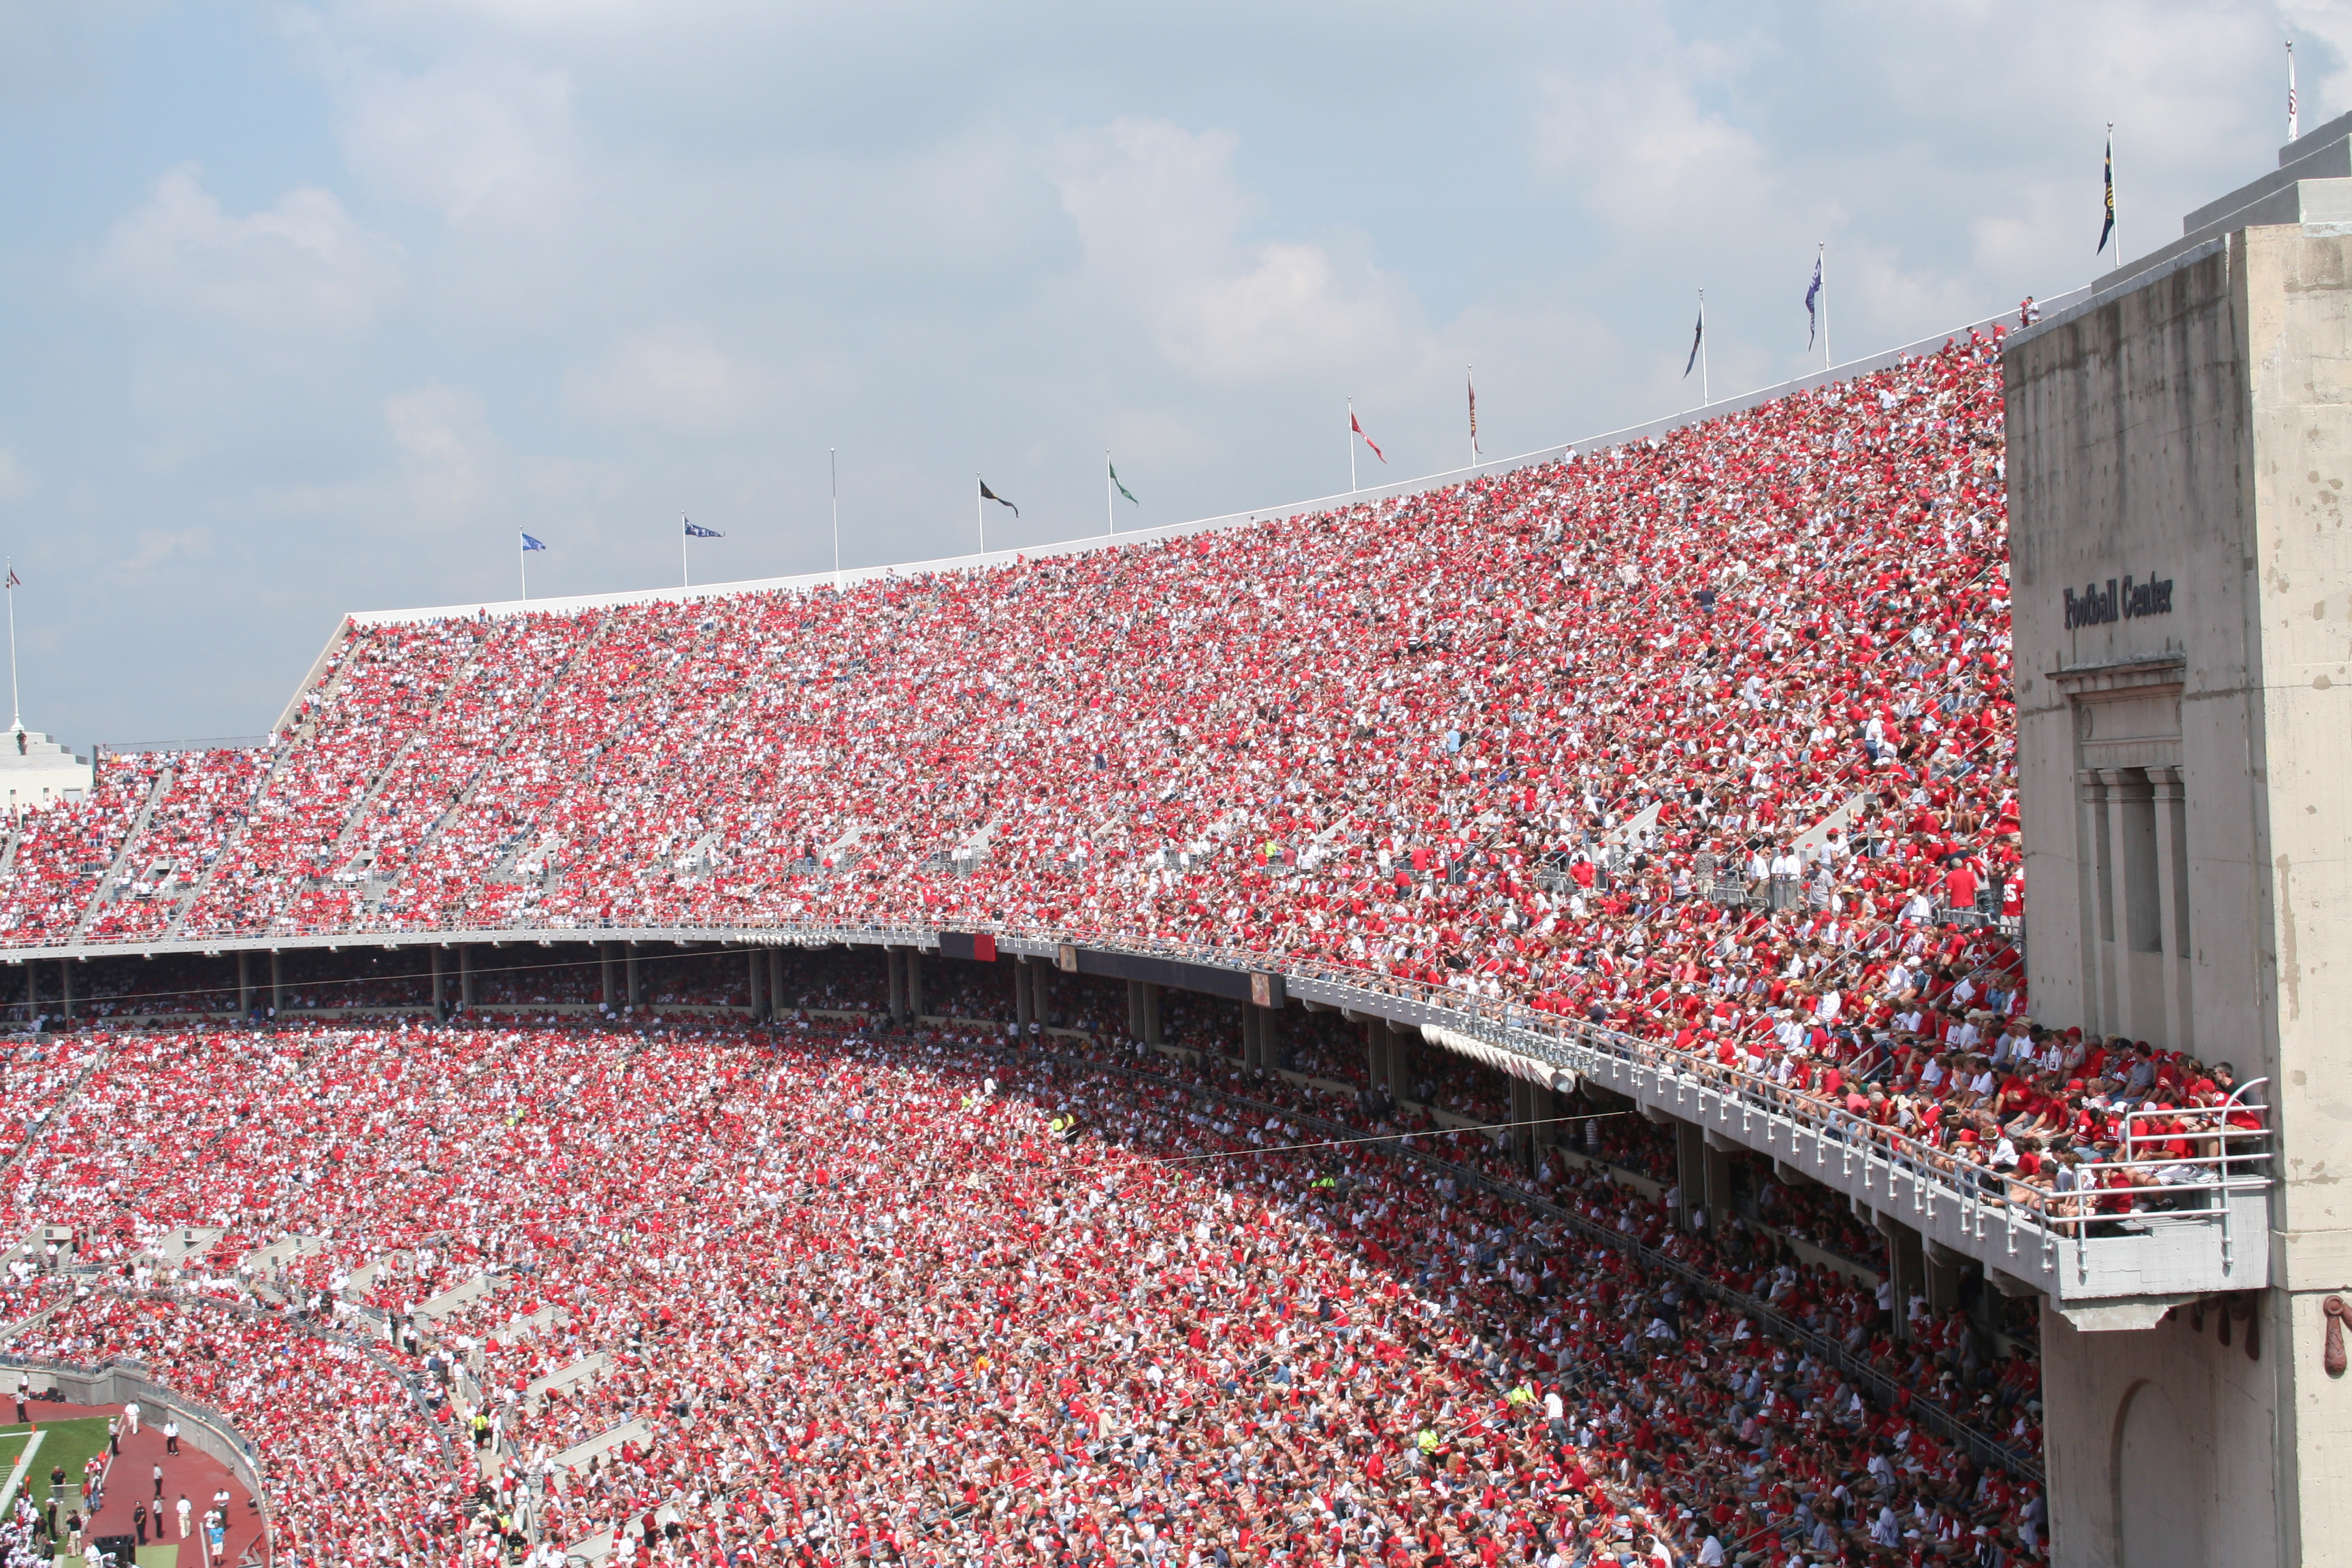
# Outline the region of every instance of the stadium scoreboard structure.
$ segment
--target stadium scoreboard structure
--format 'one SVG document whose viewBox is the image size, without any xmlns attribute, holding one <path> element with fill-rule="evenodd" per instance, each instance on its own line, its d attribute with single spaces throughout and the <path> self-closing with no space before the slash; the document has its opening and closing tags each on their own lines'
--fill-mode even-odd
<svg viewBox="0 0 2352 1568">
<path fill-rule="evenodd" d="M 2231 1145 L 2225 1163 L 2266 1162 L 2266 1223 L 2233 1226 L 2224 1240 L 2244 1277 L 2222 1293 L 2158 1288 L 2092 1312 L 2043 1309 L 2046 1448 L 2057 1563 L 2088 1568 L 2352 1561 L 2352 1381 L 2328 1352 L 2331 1299 L 2352 1290 L 2352 1091 L 2343 1020 L 2352 1012 L 2352 115 L 2284 150 L 2280 171 L 2191 215 L 2181 240 L 2140 260 L 2085 301 L 2010 340 L 2005 370 L 2021 805 L 2032 914 L 2027 964 L 2039 1018 L 2232 1064 L 2271 1110 L 2268 1148 Z"/>
</svg>

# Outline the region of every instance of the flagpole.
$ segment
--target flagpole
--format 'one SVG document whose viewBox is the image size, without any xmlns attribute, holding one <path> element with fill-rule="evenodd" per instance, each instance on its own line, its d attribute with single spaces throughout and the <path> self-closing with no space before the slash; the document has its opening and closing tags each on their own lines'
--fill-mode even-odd
<svg viewBox="0 0 2352 1568">
<path fill-rule="evenodd" d="M 981 476 L 976 470 L 975 479 L 975 510 L 979 532 L 980 552 L 983 557 L 986 553 L 985 538 L 985 521 L 984 505 L 980 493 L 985 484 Z"/>
<path fill-rule="evenodd" d="M 1821 308 L 1822 334 L 1825 371 L 1834 363 L 1830 352 L 1829 292 L 1826 283 L 1825 260 L 1825 242 L 1819 242 L 1817 255 L 1817 267 L 1821 269 L 1822 279 Z"/>
<path fill-rule="evenodd" d="M 831 477 L 833 547 L 835 584 L 837 592 L 842 588 L 838 507 L 837 450 L 828 447 Z"/>
<path fill-rule="evenodd" d="M 681 513 L 681 564 L 682 586 L 690 587 L 690 571 L 687 548 L 688 540 L 685 531 L 687 521 L 686 515 Z"/>
<path fill-rule="evenodd" d="M 21 705 L 18 689 L 16 628 L 14 616 L 14 589 L 16 584 L 12 558 L 6 563 L 7 600 L 12 706 L 12 733 L 22 733 Z"/>
<path fill-rule="evenodd" d="M 1704 333 L 1704 288 L 1698 290 L 1699 305 L 1699 321 L 1700 359 L 1702 374 L 1702 407 L 1711 404 L 1711 393 L 1709 389 L 1709 381 L 1707 350 Z"/>
<path fill-rule="evenodd" d="M 521 539 L 519 532 L 518 543 L 519 564 L 521 584 L 521 600 L 528 602 L 527 556 L 528 552 L 522 546 Z"/>
<path fill-rule="evenodd" d="M 2107 125 L 2107 171 L 2108 195 L 2112 201 L 2114 188 L 2114 168 L 2113 145 L 2115 122 L 2109 121 Z M 2122 262 L 2123 247 L 2121 240 L 2119 216 L 2110 216 L 2113 226 L 2112 236 L 2116 250 L 2116 258 L 2112 268 L 2119 268 Z M 2119 207 L 2120 204 L 2116 202 L 2110 210 L 2112 216 Z"/>
<path fill-rule="evenodd" d="M 1469 437 L 1470 449 L 1468 467 L 1474 468 L 1477 466 L 1479 458 L 1475 422 L 1475 365 L 1465 365 L 1465 385 L 1469 402 L 1470 433 Z"/>
<path fill-rule="evenodd" d="M 1106 499 L 1108 532 L 1114 536 L 1116 532 L 1116 513 L 1113 492 L 1114 481 L 1111 477 L 1112 471 L 1109 450 L 1106 448 Z"/>
<path fill-rule="evenodd" d="M 1349 427 L 1346 437 L 1349 453 L 1350 479 L 1350 494 L 1355 493 L 1359 488 L 1357 474 L 1357 462 L 1354 449 L 1355 444 L 1355 423 L 1352 414 L 1352 396 L 1347 399 Z"/>
</svg>

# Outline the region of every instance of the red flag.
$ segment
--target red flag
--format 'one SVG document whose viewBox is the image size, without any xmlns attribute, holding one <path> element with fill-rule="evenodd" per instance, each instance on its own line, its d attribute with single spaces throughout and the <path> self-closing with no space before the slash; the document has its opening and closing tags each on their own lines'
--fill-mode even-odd
<svg viewBox="0 0 2352 1568">
<path fill-rule="evenodd" d="M 8 568 L 5 583 L 5 587 L 12 588 L 21 584 L 21 580 L 14 571 L 12 565 Z"/>
<path fill-rule="evenodd" d="M 1385 458 L 1380 447 L 1362 430 L 1360 423 L 1351 411 L 1349 415 L 1351 429 L 1357 436 L 1364 440 L 1365 445 L 1372 450 L 1377 458 L 1385 464 Z"/>
</svg>

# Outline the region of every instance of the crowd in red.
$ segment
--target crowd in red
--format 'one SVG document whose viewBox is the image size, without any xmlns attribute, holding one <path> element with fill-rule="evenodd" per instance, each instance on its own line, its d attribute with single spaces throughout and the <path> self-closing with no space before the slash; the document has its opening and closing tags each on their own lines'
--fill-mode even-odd
<svg viewBox="0 0 2352 1568">
<path fill-rule="evenodd" d="M 2228 1071 L 2033 1021 L 2022 983 L 1998 353 L 1978 342 L 1644 441 L 1405 498 L 1231 531 L 851 588 L 350 627 L 270 749 L 102 759 L 92 794 L 16 821 L 0 857 L 0 943 L 468 930 L 922 924 L 1238 954 L 1391 991 L 1613 1026 L 1978 1167 L 1983 1182 L 2113 1215 L 2165 1201 L 2163 1173 L 2130 1169 L 2129 1110 L 2181 1111 L 2149 1130 L 2193 1173 L 2214 1156 L 2194 1108 L 2229 1099 Z M 12 1172 L 23 1218 L 74 1226 L 122 1281 L 49 1319 L 28 1348 L 259 1367 L 190 1388 L 266 1435 L 283 1540 L 308 1561 L 450 1557 L 477 1479 L 556 1539 L 662 1556 L 1174 1562 L 1560 1561 L 1654 1533 L 1670 1555 L 1871 1561 L 2039 1551 L 2039 1502 L 1819 1359 L 1743 1326 L 1736 1301 L 1769 1299 L 1937 1410 L 2033 1446 L 2031 1377 L 1957 1325 L 1921 1322 L 1739 1222 L 1695 1236 L 1686 1213 L 1564 1159 L 1546 1168 L 1558 1215 L 1428 1179 L 1401 1155 L 1223 1158 L 1285 1137 L 1231 1108 L 1108 1073 L 1049 1080 L 950 1037 L 887 1051 L 637 1016 L 628 1027 L 121 1031 L 98 1061 L 22 1063 L 64 1118 Z M 289 1008 L 415 1005 L 417 976 L 391 969 L 297 984 Z M 1494 1121 L 1500 1079 L 1430 1054 L 1413 1098 Z M 421 1377 L 499 1426 L 478 1479 L 461 1434 L 407 1391 Z M 1788 1193 L 1780 1233 L 1851 1245 L 1838 1218 Z M 1299 1071 L 1360 1083 L 1341 1043 L 1291 1041 Z M 1595 1126 L 1592 1155 L 1658 1176 L 1657 1151 Z M 1441 1117 L 1366 1097 L 1353 1116 L 1437 1137 Z M 348 1393 L 325 1422 L 288 1417 L 294 1381 Z M 579 976 L 515 983 L 517 1001 L 585 1005 Z M 1299 1085 L 1263 1082 L 1276 1114 L 1339 1114 Z M 555 1456 L 625 1419 L 645 1425 L 576 1469 Z M 153 1263 L 170 1233 L 225 1232 L 184 1265 Z M 289 1317 L 394 1334 L 363 1353 Z M 607 1373 L 569 1392 L 533 1385 L 599 1356 Z M 1654 1247 L 1664 1264 L 1599 1240 L 1566 1215 Z M 746 1001 L 681 982 L 666 1005 Z M 100 1005 L 158 1012 L 133 981 Z"/>
<path fill-rule="evenodd" d="M 1288 1080 L 1137 1056 L 1131 1047 L 1057 1036 L 1058 1058 L 939 1030 L 873 1040 L 838 1025 L 256 1030 L 218 1027 L 113 1034 L 58 1137 L 18 1161 L 17 1206 L 77 1230 L 103 1282 L 9 1347 L 80 1363 L 124 1354 L 232 1418 L 259 1445 L 276 1547 L 292 1563 L 464 1563 L 541 1541 L 612 1561 L 1249 1563 L 1602 1561 L 1896 1562 L 2039 1554 L 2036 1493 L 1800 1345 L 1772 1340 L 1737 1290 L 1759 1283 L 1824 1332 L 1883 1333 L 1866 1303 L 1764 1280 L 1765 1258 L 1672 1232 L 1668 1215 L 1581 1162 L 1556 1155 L 1530 1183 L 1524 1162 L 1412 1114 L 1455 1175 L 1388 1142 L 1300 1152 L 1299 1112 L 1399 1129 L 1402 1114 Z M 2029 1389 L 1923 1334 L 1909 1346 L 1930 1389 L 1939 1368 L 2026 1423 Z M 1621 1234 L 1727 1283 L 1713 1294 L 1612 1240 Z"/>
</svg>

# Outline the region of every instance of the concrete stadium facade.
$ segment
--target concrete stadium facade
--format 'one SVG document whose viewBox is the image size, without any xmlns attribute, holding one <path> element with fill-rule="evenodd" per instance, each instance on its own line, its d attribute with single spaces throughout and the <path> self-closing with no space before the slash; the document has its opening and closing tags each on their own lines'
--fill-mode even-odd
<svg viewBox="0 0 2352 1568">
<path fill-rule="evenodd" d="M 2184 237 L 2011 343 L 2005 361 L 2021 799 L 2032 917 L 2029 986 L 2041 1016 L 2222 1061 L 2269 1085 L 2273 1173 L 2260 1280 L 2223 1293 L 2151 1288 L 2135 1331 L 2090 1333 L 2053 1305 L 2043 1317 L 2045 1419 L 2058 1562 L 2087 1565 L 2352 1563 L 2352 1400 L 2330 1302 L 2352 1288 L 2352 1202 L 2341 1191 L 2352 1135 L 2343 1023 L 2352 984 L 2352 542 L 2343 500 L 2352 477 L 2352 115 L 2282 151 L 2280 171 L 2190 216 Z"/>
</svg>

